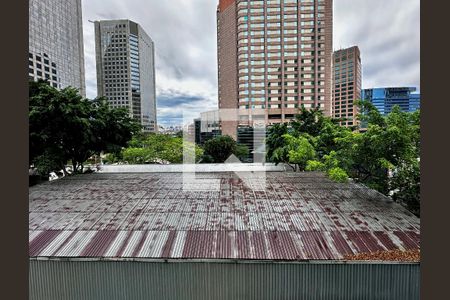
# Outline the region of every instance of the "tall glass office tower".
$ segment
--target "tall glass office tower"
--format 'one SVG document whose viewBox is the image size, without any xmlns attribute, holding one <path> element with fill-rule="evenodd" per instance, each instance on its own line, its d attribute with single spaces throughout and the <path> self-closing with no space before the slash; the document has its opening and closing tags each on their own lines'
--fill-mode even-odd
<svg viewBox="0 0 450 300">
<path fill-rule="evenodd" d="M 239 121 L 235 123 L 231 122 L 221 124 L 223 133 L 236 138 L 236 126 L 251 126 L 256 122 L 261 122 L 267 125 L 291 121 L 303 105 L 307 109 L 318 107 L 331 117 L 332 45 L 332 0 L 220 0 L 217 11 L 218 45 L 219 109 L 239 109 Z"/>
<path fill-rule="evenodd" d="M 81 0 L 29 0 L 29 80 L 47 79 L 52 86 L 60 89 L 69 86 L 77 88 L 84 97 L 85 95 L 85 81 L 84 58 L 82 18 Z"/>
<path fill-rule="evenodd" d="M 134 118 L 142 125 L 145 132 L 157 132 L 156 107 L 155 74 L 154 53 L 154 43 L 140 25 L 129 20 L 104 20 L 95 22 L 96 54 L 97 84 L 98 96 L 102 96 L 106 97 L 112 107 L 126 107 Z"/>
<path fill-rule="evenodd" d="M 394 106 L 397 105 L 405 112 L 413 112 L 420 109 L 420 94 L 414 93 L 417 89 L 414 87 L 388 87 L 384 88 L 378 88 L 366 89 L 362 90 L 362 99 L 370 101 L 378 110 L 383 116 L 389 114 Z"/>
</svg>

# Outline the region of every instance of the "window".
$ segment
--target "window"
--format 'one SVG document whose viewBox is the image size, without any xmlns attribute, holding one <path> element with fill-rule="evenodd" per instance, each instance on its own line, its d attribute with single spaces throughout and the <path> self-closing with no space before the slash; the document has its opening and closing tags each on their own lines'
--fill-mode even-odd
<svg viewBox="0 0 450 300">
<path fill-rule="evenodd" d="M 284 37 L 284 41 L 287 42 L 295 42 L 297 41 L 297 37 Z"/>
<path fill-rule="evenodd" d="M 267 20 L 275 20 L 273 19 L 278 20 L 282 17 L 279 15 L 268 15 L 267 18 Z"/>
<path fill-rule="evenodd" d="M 301 26 L 312 26 L 314 25 L 314 21 L 302 21 L 301 24 Z"/>
<path fill-rule="evenodd" d="M 264 20 L 264 16 L 251 16 L 250 19 L 251 20 L 261 21 Z"/>
<path fill-rule="evenodd" d="M 285 20 L 284 25 L 284 26 L 288 27 L 286 26 L 295 26 L 296 28 L 297 24 L 297 21 Z"/>
<path fill-rule="evenodd" d="M 264 9 L 262 8 L 253 8 L 249 10 L 251 11 L 249 12 L 254 13 L 264 13 Z"/>
<path fill-rule="evenodd" d="M 267 33 L 269 35 L 273 34 L 280 35 L 281 33 L 281 31 L 279 30 L 268 30 Z"/>
<path fill-rule="evenodd" d="M 251 38 L 251 43 L 264 43 L 264 38 L 253 38 L 252 40 Z"/>
<path fill-rule="evenodd" d="M 275 38 L 269 38 L 268 37 L 267 42 L 271 43 L 269 42 L 280 42 L 281 40 L 281 38 L 279 37 Z"/>
<path fill-rule="evenodd" d="M 278 7 L 273 8 L 275 7 L 270 7 L 266 9 L 268 10 L 267 11 L 268 13 L 273 12 L 280 12 L 280 8 Z"/>
<path fill-rule="evenodd" d="M 284 30 L 284 34 L 297 34 L 297 30 L 295 29 L 291 29 L 287 30 Z"/>
<path fill-rule="evenodd" d="M 299 54 L 296 52 L 285 52 L 284 55 L 287 56 L 296 56 Z"/>
</svg>

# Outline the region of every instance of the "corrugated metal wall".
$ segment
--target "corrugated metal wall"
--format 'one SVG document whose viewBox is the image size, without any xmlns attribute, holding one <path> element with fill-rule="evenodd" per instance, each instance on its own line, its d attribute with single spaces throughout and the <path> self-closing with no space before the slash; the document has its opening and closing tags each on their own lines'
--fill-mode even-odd
<svg viewBox="0 0 450 300">
<path fill-rule="evenodd" d="M 221 263 L 185 262 L 181 263 L 115 261 L 52 261 L 30 260 L 30 299 L 55 300 L 68 299 L 103 299 L 107 300 L 122 299 L 255 299 L 330 299 L 334 300 L 339 299 L 383 299 L 408 300 L 419 299 L 420 285 L 420 264 L 376 264 L 354 263 L 345 264 L 303 263 Z"/>
</svg>

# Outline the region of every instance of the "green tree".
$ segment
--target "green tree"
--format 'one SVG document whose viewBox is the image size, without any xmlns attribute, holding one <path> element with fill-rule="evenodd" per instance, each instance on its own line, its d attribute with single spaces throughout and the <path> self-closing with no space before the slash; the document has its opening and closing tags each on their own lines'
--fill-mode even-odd
<svg viewBox="0 0 450 300">
<path fill-rule="evenodd" d="M 313 146 L 309 141 L 306 134 L 302 136 L 296 137 L 289 134 L 283 135 L 284 142 L 284 146 L 280 148 L 275 149 L 273 153 L 272 159 L 276 164 L 281 163 L 285 163 L 292 167 L 294 171 L 298 170 L 303 171 L 305 170 L 308 161 L 314 160 L 316 156 L 316 152 Z"/>
<path fill-rule="evenodd" d="M 47 175 L 50 168 L 54 171 L 62 170 L 67 174 L 65 167 L 69 160 L 72 165 L 74 174 L 82 171 L 84 162 L 90 157 L 103 151 L 110 151 L 126 145 L 126 143 L 140 127 L 128 114 L 125 110 L 111 109 L 103 99 L 97 99 L 93 101 L 83 98 L 76 89 L 69 87 L 62 90 L 57 90 L 44 81 L 30 82 L 29 97 L 29 121 L 30 143 L 30 164 L 35 164 L 43 175 Z"/>
<path fill-rule="evenodd" d="M 179 164 L 183 162 L 183 138 L 160 134 L 151 134 L 149 135 L 143 135 L 133 138 L 129 143 L 129 147 L 122 150 L 123 161 L 133 164 L 158 163 L 172 163 Z M 190 143 L 194 148 L 196 160 L 199 161 L 204 151 L 198 146 Z"/>
<path fill-rule="evenodd" d="M 369 105 L 368 119 L 368 127 L 366 132 L 362 133 L 356 132 L 338 140 L 341 147 L 338 152 L 340 160 L 345 169 L 349 172 L 350 176 L 387 195 L 393 188 L 390 173 L 405 164 L 411 164 L 417 161 L 420 155 L 419 152 L 420 125 L 418 116 L 419 112 L 413 114 L 404 112 L 397 106 L 394 107 L 389 115 L 385 117 L 381 116 L 377 110 Z"/>
<path fill-rule="evenodd" d="M 266 153 L 267 159 L 268 161 L 277 162 L 275 161 L 274 160 L 274 152 L 276 149 L 283 148 L 286 144 L 285 140 L 283 136 L 289 133 L 288 123 L 284 123 L 282 124 L 275 124 L 269 127 L 268 130 L 268 135 L 266 139 L 266 147 L 267 155 Z"/>
<path fill-rule="evenodd" d="M 341 182 L 343 183 L 348 181 L 348 175 L 345 170 L 342 169 L 338 167 L 336 167 L 329 169 L 327 172 L 328 177 L 333 180 L 337 182 Z"/>
<path fill-rule="evenodd" d="M 396 169 L 392 178 L 391 185 L 391 189 L 393 189 L 393 199 L 398 202 L 403 203 L 410 211 L 419 216 L 420 216 L 420 164 L 419 160 L 412 160 L 408 163 L 404 162 L 399 166 Z"/>
<path fill-rule="evenodd" d="M 386 195 L 392 195 L 393 199 L 402 203 L 415 213 L 420 215 L 420 112 L 410 113 L 402 112 L 398 105 L 386 116 L 382 116 L 370 102 L 364 101 L 358 101 L 361 114 L 357 117 L 368 129 L 364 132 L 353 131 L 338 124 L 337 120 L 323 116 L 321 112 L 316 109 L 309 111 L 302 108 L 299 115 L 288 125 L 276 125 L 269 129 L 269 135 L 267 141 L 268 160 L 277 163 L 285 163 L 289 164 L 301 162 L 300 170 L 303 166 L 309 171 L 324 171 L 332 180 L 345 182 L 349 177 L 381 192 Z M 304 137 L 315 150 L 315 155 L 308 151 L 304 150 L 298 153 L 295 149 L 299 149 L 298 137 Z M 312 154 L 305 163 L 304 159 L 308 156 L 307 153 Z M 301 149 L 309 149 L 303 146 Z"/>
<path fill-rule="evenodd" d="M 249 155 L 249 148 L 245 145 L 241 144 L 237 144 L 236 147 L 236 149 L 234 153 L 236 157 L 242 161 L 243 160 L 247 159 Z"/>
<path fill-rule="evenodd" d="M 295 119 L 288 124 L 277 124 L 269 128 L 268 135 L 266 140 L 267 154 L 267 160 L 276 163 L 289 163 L 289 154 L 287 141 L 284 137 L 285 133 L 295 137 L 304 136 L 313 147 L 319 160 L 332 151 L 338 150 L 339 146 L 337 140 L 346 136 L 351 133 L 350 129 L 340 126 L 337 120 L 325 117 L 319 108 L 308 110 L 302 106 L 302 107 Z M 306 163 L 302 161 L 302 169 L 306 167 Z"/>
<path fill-rule="evenodd" d="M 321 132 L 324 125 L 325 118 L 322 112 L 318 107 L 311 109 L 306 109 L 303 105 L 293 121 L 291 121 L 291 125 L 295 133 L 300 134 L 305 133 L 311 136 L 318 136 Z"/>
<path fill-rule="evenodd" d="M 204 162 L 206 161 L 216 163 L 223 163 L 233 154 L 241 159 L 249 155 L 248 148 L 244 145 L 239 145 L 234 139 L 229 136 L 221 136 L 208 140 L 204 145 L 204 151 L 205 157 Z"/>
<path fill-rule="evenodd" d="M 131 140 L 133 136 L 141 132 L 141 126 L 130 117 L 126 108 L 113 108 L 110 106 L 105 98 L 98 98 L 92 101 L 93 109 L 91 121 L 92 128 L 95 139 L 95 147 L 94 151 L 97 153 L 104 151 L 118 155 L 124 146 Z"/>
</svg>

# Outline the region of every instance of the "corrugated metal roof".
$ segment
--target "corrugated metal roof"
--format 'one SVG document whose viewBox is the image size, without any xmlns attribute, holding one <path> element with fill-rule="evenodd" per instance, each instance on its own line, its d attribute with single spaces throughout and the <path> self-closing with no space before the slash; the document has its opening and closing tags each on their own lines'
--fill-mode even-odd
<svg viewBox="0 0 450 300">
<path fill-rule="evenodd" d="M 344 255 L 384 250 L 420 249 L 420 220 L 397 204 L 380 194 L 363 186 L 352 183 L 344 184 L 335 183 L 318 173 L 267 173 L 265 191 L 253 191 L 232 173 L 199 173 L 191 189 L 183 190 L 181 173 L 140 173 L 136 174 L 96 174 L 76 176 L 31 187 L 29 194 L 29 253 L 30 257 L 181 258 L 214 259 L 324 260 L 342 259 Z M 220 190 L 210 190 L 211 179 L 220 179 Z M 260 179 L 256 178 L 245 182 L 257 186 Z"/>
</svg>

